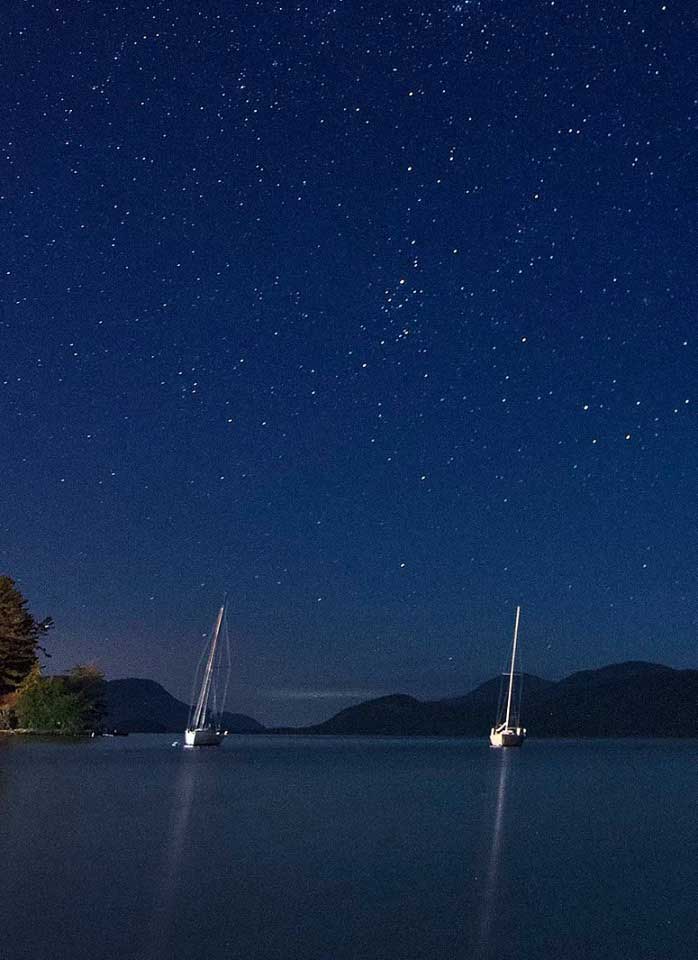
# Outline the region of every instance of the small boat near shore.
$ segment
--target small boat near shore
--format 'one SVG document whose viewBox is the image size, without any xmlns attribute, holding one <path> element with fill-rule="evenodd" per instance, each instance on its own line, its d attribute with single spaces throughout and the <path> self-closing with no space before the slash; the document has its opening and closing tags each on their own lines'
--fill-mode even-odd
<svg viewBox="0 0 698 960">
<path fill-rule="evenodd" d="M 490 732 L 490 746 L 496 748 L 521 747 L 526 735 L 526 729 L 520 725 L 519 704 L 513 700 L 515 669 L 521 607 L 517 606 L 507 693 L 505 714 L 501 722 L 497 722 Z"/>
<path fill-rule="evenodd" d="M 205 657 L 205 663 L 196 701 L 192 706 L 188 725 L 185 731 L 185 747 L 219 746 L 226 734 L 221 728 L 230 672 L 230 648 L 225 621 L 226 605 L 225 601 L 218 612 Z M 201 666 L 201 660 L 195 681 L 195 688 Z"/>
</svg>

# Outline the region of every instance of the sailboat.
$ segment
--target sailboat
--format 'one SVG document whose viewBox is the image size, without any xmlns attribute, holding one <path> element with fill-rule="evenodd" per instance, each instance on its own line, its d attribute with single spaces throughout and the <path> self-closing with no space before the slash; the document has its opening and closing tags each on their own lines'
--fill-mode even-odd
<svg viewBox="0 0 698 960">
<path fill-rule="evenodd" d="M 527 730 L 519 725 L 518 710 L 512 706 L 515 667 L 521 607 L 517 606 L 508 686 L 505 715 L 503 721 L 490 729 L 490 745 L 495 748 L 512 747 L 519 747 L 523 744 Z"/>
<path fill-rule="evenodd" d="M 204 746 L 218 746 L 225 735 L 221 728 L 222 713 L 224 708 L 230 669 L 230 653 L 226 630 L 225 643 L 221 644 L 221 635 L 225 617 L 226 605 L 225 600 L 218 612 L 207 651 L 205 665 L 197 699 L 191 710 L 189 721 L 185 734 L 185 747 Z M 227 673 L 220 698 L 219 693 L 220 674 L 224 665 L 222 661 L 224 651 L 227 658 Z M 200 662 L 197 677 L 201 666 Z"/>
</svg>

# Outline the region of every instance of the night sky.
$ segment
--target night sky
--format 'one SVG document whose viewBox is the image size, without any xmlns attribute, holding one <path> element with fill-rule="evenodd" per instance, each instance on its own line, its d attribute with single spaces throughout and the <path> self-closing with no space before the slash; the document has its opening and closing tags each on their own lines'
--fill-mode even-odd
<svg viewBox="0 0 698 960">
<path fill-rule="evenodd" d="M 111 676 L 150 676 L 187 699 L 202 640 L 227 589 L 235 651 L 230 706 L 270 723 L 322 719 L 359 698 L 399 691 L 430 697 L 464 692 L 501 669 L 508 654 L 516 604 L 521 602 L 523 667 L 550 678 L 628 658 L 696 666 L 696 260 L 696 40 L 690 2 L 631 2 L 321 2 L 9 0 L 3 7 L 0 314 L 0 571 L 15 577 L 37 617 L 54 616 L 51 671 L 94 660 Z"/>
</svg>

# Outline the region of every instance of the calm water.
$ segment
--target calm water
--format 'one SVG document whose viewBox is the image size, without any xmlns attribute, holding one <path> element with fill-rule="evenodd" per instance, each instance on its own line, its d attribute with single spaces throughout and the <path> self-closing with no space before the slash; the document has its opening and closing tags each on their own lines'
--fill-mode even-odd
<svg viewBox="0 0 698 960">
<path fill-rule="evenodd" d="M 427 960 L 449 958 L 693 960 L 698 954 L 696 910 L 696 741 L 529 742 L 521 752 L 497 752 L 476 741 L 233 737 L 219 750 L 185 751 L 172 747 L 172 735 L 68 743 L 0 738 L 0 959 L 5 960 L 128 960 L 137 958 L 283 960 Z"/>
</svg>

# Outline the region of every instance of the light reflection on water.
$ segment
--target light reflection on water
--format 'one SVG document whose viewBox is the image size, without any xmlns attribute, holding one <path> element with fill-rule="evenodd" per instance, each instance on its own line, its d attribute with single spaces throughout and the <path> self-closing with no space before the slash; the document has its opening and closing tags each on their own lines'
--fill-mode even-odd
<svg viewBox="0 0 698 960">
<path fill-rule="evenodd" d="M 167 841 L 164 850 L 160 885 L 156 889 L 156 895 L 152 913 L 152 919 L 147 939 L 147 948 L 143 956 L 155 958 L 171 956 L 170 944 L 181 873 L 180 868 L 196 792 L 198 769 L 197 754 L 190 751 L 182 751 L 175 780 Z M 179 745 L 173 749 L 182 749 Z"/>
<path fill-rule="evenodd" d="M 491 838 L 485 878 L 482 893 L 480 923 L 475 958 L 485 957 L 492 940 L 492 926 L 498 910 L 504 909 L 500 887 L 500 872 L 502 851 L 506 828 L 507 785 L 511 766 L 514 761 L 511 751 L 503 749 L 497 751 L 496 762 L 498 766 L 496 777 L 496 799 L 492 821 Z"/>
<path fill-rule="evenodd" d="M 523 751 L 491 751 L 484 742 L 240 737 L 209 753 L 172 748 L 172 737 L 137 737 L 84 744 L 18 742 L 0 751 L 0 863 L 12 865 L 0 873 L 0 903 L 12 905 L 3 917 L 1 960 L 188 960 L 197 955 L 219 960 L 450 960 L 613 960 L 626 955 L 636 960 L 693 960 L 695 860 L 686 839 L 695 833 L 695 742 L 530 742 Z M 641 815 L 626 816 L 629 796 L 642 796 Z"/>
</svg>

